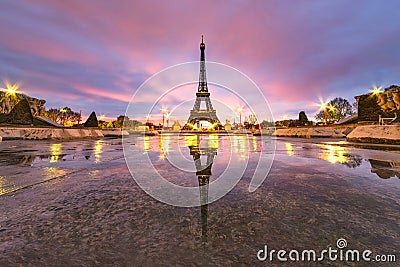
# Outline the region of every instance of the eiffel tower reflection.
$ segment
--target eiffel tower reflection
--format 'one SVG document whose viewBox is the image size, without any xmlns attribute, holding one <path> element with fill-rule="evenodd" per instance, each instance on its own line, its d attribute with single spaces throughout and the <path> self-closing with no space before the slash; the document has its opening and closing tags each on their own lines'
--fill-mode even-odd
<svg viewBox="0 0 400 267">
<path fill-rule="evenodd" d="M 195 135 L 188 146 L 190 150 L 190 154 L 193 158 L 195 164 L 196 170 L 196 175 L 198 179 L 200 194 L 201 223 L 202 229 L 201 234 L 202 238 L 202 242 L 204 245 L 207 241 L 207 230 L 208 208 L 208 190 L 210 178 L 212 174 L 211 170 L 214 159 L 217 154 L 218 146 L 218 135 L 210 135 L 206 136 L 202 135 Z"/>
</svg>

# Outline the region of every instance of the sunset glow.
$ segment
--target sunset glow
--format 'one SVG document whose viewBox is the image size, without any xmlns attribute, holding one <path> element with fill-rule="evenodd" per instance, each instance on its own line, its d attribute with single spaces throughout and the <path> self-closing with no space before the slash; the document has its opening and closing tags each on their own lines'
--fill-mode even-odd
<svg viewBox="0 0 400 267">
<path fill-rule="evenodd" d="M 359 5 L 333 1 L 311 1 L 295 7 L 291 1 L 278 1 L 237 2 L 228 6 L 222 2 L 202 1 L 201 5 L 194 1 L 157 1 L 135 2 L 123 0 L 109 8 L 108 1 L 101 0 L 75 1 L 59 1 L 41 0 L 37 2 L 4 0 L 2 4 L 0 23 L 1 34 L 0 39 L 0 74 L 12 83 L 4 89 L 13 92 L 16 80 L 24 83 L 24 94 L 46 100 L 46 108 L 69 107 L 75 111 L 82 110 L 82 117 L 88 116 L 92 111 L 105 112 L 111 119 L 123 114 L 132 96 L 142 83 L 161 70 L 180 63 L 199 60 L 199 43 L 203 34 L 206 45 L 206 60 L 223 63 L 238 69 L 254 81 L 268 100 L 274 117 L 281 118 L 285 114 L 298 114 L 302 109 L 310 118 L 317 111 L 309 104 L 318 94 L 325 99 L 340 96 L 354 102 L 354 96 L 367 93 L 371 83 L 379 83 L 384 88 L 398 81 L 400 54 L 396 52 L 400 37 L 396 12 L 400 7 L 400 2 L 387 0 L 383 6 L 370 1 L 363 4 L 363 13 L 355 12 Z M 187 95 L 193 96 L 198 88 L 195 84 L 176 94 L 163 104 L 171 110 L 183 99 L 188 100 Z M 160 96 L 158 87 L 154 87 L 143 102 L 152 102 Z M 387 14 L 378 26 L 367 14 Z M 195 16 L 186 10 L 195 10 L 200 14 L 208 14 L 211 9 L 219 16 Z M 238 106 L 233 98 L 228 97 L 224 100 L 231 106 Z M 96 18 L 105 18 L 100 28 Z M 208 77 L 219 74 L 207 72 Z M 220 120 L 234 118 L 229 116 Z M 140 119 L 145 120 L 145 113 Z"/>
</svg>

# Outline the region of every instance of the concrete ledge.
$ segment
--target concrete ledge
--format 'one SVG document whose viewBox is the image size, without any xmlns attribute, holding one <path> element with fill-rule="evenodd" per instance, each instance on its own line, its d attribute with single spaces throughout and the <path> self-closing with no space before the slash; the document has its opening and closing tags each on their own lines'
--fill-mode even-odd
<svg viewBox="0 0 400 267">
<path fill-rule="evenodd" d="M 347 136 L 347 141 L 355 142 L 368 143 L 394 144 L 400 145 L 400 125 L 366 125 L 364 126 L 359 126 Z"/>
<path fill-rule="evenodd" d="M 342 127 L 335 126 L 330 127 L 300 127 L 286 128 L 276 129 L 273 135 L 280 137 L 291 137 L 310 138 L 317 137 L 324 138 L 322 137 L 329 138 L 344 138 L 353 130 L 355 126 L 340 126 Z"/>
<path fill-rule="evenodd" d="M 45 128 L 23 127 L 0 127 L 0 135 L 4 140 L 11 139 L 35 139 L 37 140 L 50 139 L 67 140 L 85 138 L 100 138 L 104 136 L 100 129 L 94 128 L 96 129 L 82 129 L 60 128 Z"/>
<path fill-rule="evenodd" d="M 125 130 L 117 129 L 102 129 L 102 132 L 105 137 L 116 137 L 129 136 L 129 132 Z"/>
</svg>

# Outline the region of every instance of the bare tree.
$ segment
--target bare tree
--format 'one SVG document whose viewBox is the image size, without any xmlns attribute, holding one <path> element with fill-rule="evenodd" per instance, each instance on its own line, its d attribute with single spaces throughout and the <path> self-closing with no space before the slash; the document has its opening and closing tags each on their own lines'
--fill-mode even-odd
<svg viewBox="0 0 400 267">
<path fill-rule="evenodd" d="M 346 117 L 346 116 L 353 115 L 354 113 L 354 108 L 349 102 L 349 101 L 340 97 L 336 97 L 328 103 L 325 108 L 318 113 L 316 114 L 315 118 L 318 120 L 326 120 L 337 121 L 342 119 Z"/>
</svg>

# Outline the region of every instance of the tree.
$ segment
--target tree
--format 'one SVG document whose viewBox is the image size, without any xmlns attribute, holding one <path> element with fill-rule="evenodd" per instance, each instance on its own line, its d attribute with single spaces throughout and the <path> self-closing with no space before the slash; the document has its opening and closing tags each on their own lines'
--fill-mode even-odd
<svg viewBox="0 0 400 267">
<path fill-rule="evenodd" d="M 52 108 L 48 110 L 43 113 L 43 116 L 53 121 L 58 122 L 58 117 L 60 116 L 60 112 L 59 109 L 56 109 Z"/>
<path fill-rule="evenodd" d="M 261 125 L 263 129 L 267 129 L 269 127 L 275 127 L 275 123 L 273 121 L 269 121 L 263 120 L 261 123 Z"/>
<path fill-rule="evenodd" d="M 309 121 L 308 123 L 308 119 L 304 111 L 301 111 L 299 114 L 299 118 L 298 122 L 299 120 L 298 124 L 302 126 L 308 125 Z"/>
<path fill-rule="evenodd" d="M 318 113 L 317 113 L 315 117 L 318 120 L 324 120 L 334 122 L 334 121 L 338 121 L 350 115 L 354 114 L 353 106 L 349 103 L 349 101 L 340 97 L 336 97 L 328 103 L 325 108 Z"/>
<path fill-rule="evenodd" d="M 68 125 L 69 126 L 76 122 L 79 122 L 81 119 L 81 114 L 77 112 L 72 111 L 70 107 L 63 107 L 65 108 L 58 109 L 52 108 L 47 111 L 45 111 L 43 115 L 48 118 L 63 125 Z"/>
</svg>

